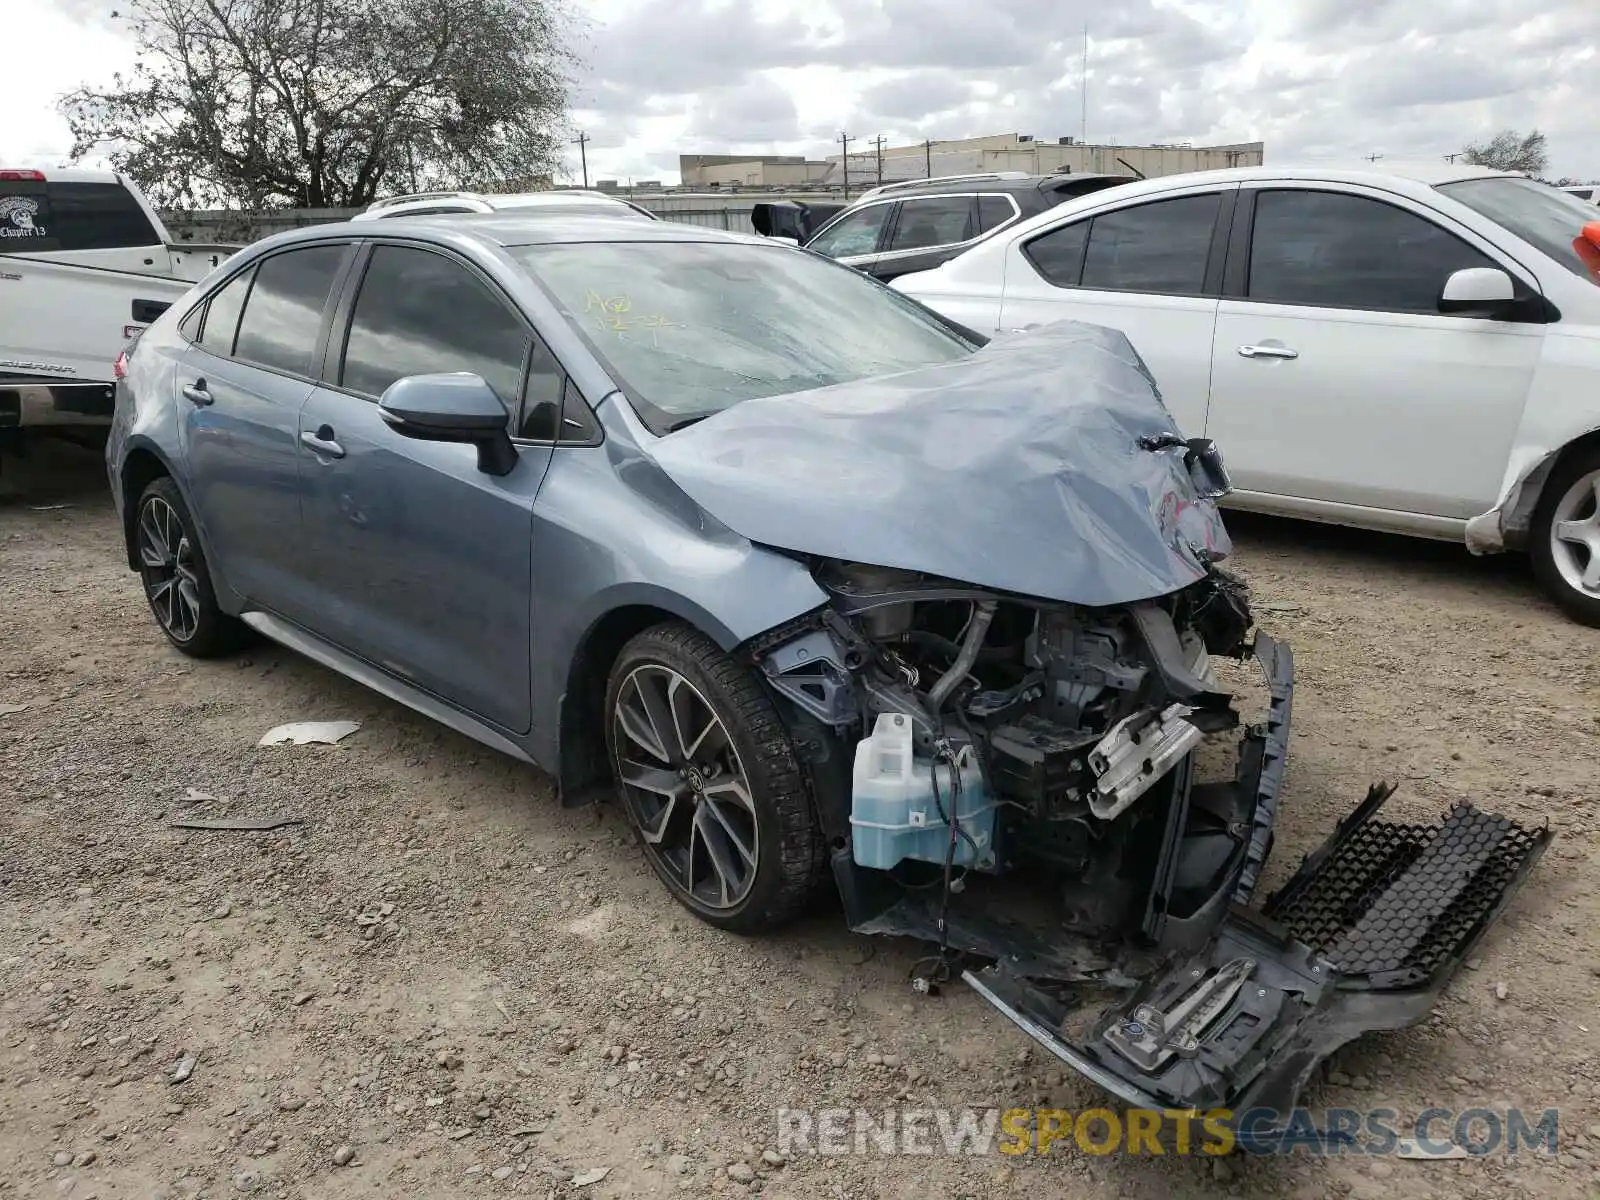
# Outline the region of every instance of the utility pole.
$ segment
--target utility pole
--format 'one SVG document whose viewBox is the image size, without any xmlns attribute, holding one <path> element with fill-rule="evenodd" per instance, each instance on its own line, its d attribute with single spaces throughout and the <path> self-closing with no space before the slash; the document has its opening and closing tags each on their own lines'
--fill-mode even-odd
<svg viewBox="0 0 1600 1200">
<path fill-rule="evenodd" d="M 589 185 L 587 172 L 586 155 L 586 145 L 590 138 L 586 133 L 580 132 L 574 143 L 580 147 L 580 157 L 582 168 L 583 187 L 587 189 Z"/>
<path fill-rule="evenodd" d="M 848 146 L 852 138 L 847 132 L 841 131 L 839 138 L 842 148 L 841 162 L 843 174 L 843 197 L 847 202 L 849 198 L 849 177 Z"/>
<path fill-rule="evenodd" d="M 1365 157 L 1368 162 L 1375 162 L 1385 156 L 1380 153 L 1371 153 Z"/>
<path fill-rule="evenodd" d="M 1464 152 L 1457 152 L 1444 155 L 1443 157 L 1445 161 L 1453 164 L 1458 158 L 1463 156 Z"/>
<path fill-rule="evenodd" d="M 925 139 L 924 145 L 925 153 L 925 165 L 926 169 L 925 176 L 930 179 L 932 178 L 931 157 L 931 147 L 933 143 L 931 139 Z"/>
<path fill-rule="evenodd" d="M 1087 144 L 1087 121 L 1088 107 L 1087 72 L 1089 49 L 1089 34 L 1087 21 L 1083 30 L 1081 77 L 1081 102 L 1082 112 L 1080 134 L 1080 143 Z"/>
<path fill-rule="evenodd" d="M 876 151 L 876 185 L 881 186 L 883 182 L 883 147 L 886 139 L 880 134 L 872 141 Z"/>
</svg>

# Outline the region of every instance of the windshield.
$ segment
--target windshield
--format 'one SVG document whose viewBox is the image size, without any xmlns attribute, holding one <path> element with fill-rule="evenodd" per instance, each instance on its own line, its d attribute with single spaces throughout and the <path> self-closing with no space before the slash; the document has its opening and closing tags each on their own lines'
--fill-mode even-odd
<svg viewBox="0 0 1600 1200">
<path fill-rule="evenodd" d="M 1595 206 L 1557 188 L 1520 177 L 1491 177 L 1440 185 L 1438 190 L 1499 224 L 1536 247 L 1575 274 L 1600 285 L 1600 248 L 1591 249 L 1580 233 L 1585 225 L 1600 219 Z"/>
<path fill-rule="evenodd" d="M 805 252 L 782 247 L 720 242 L 639 242 L 541 244 L 511 250 L 550 294 L 654 431 L 663 433 L 751 398 L 806 390 L 960 359 L 976 348 L 912 301 L 855 271 Z"/>
</svg>

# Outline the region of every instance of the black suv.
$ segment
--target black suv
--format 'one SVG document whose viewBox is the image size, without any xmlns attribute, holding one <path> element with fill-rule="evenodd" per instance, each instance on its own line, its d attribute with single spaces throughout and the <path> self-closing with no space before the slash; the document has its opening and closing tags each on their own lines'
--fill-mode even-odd
<svg viewBox="0 0 1600 1200">
<path fill-rule="evenodd" d="M 1134 176 L 1083 173 L 1040 176 L 1013 171 L 906 181 L 873 188 L 802 241 L 806 247 L 886 281 L 911 272 L 931 269 L 955 257 L 987 234 L 1080 196 L 1135 180 Z"/>
</svg>

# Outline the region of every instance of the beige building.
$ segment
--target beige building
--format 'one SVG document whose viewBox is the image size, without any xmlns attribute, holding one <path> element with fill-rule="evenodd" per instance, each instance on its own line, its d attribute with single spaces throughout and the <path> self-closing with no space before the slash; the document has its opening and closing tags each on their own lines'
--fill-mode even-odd
<svg viewBox="0 0 1600 1200">
<path fill-rule="evenodd" d="M 1046 174 L 1059 172 L 1138 173 L 1152 177 L 1206 169 L 1259 165 L 1264 161 L 1264 142 L 1206 146 L 1183 144 L 1153 145 L 1105 145 L 1081 143 L 1070 137 L 1046 139 L 1012 133 L 949 141 L 934 141 L 904 146 L 885 146 L 881 152 L 881 179 L 888 182 L 936 176 L 998 171 Z M 789 156 L 680 155 L 680 174 L 684 187 L 793 187 L 840 188 L 845 182 L 846 169 L 840 154 L 821 161 Z M 864 138 L 851 144 L 847 178 L 853 190 L 879 181 L 880 155 Z"/>
<path fill-rule="evenodd" d="M 704 187 L 796 187 L 819 184 L 830 171 L 831 165 L 827 160 L 809 160 L 801 156 L 679 155 L 680 180 L 683 186 Z"/>
</svg>

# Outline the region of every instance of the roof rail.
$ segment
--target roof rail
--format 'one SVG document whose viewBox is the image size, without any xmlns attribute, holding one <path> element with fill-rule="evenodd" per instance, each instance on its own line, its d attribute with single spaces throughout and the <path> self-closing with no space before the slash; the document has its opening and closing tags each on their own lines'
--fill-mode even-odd
<svg viewBox="0 0 1600 1200">
<path fill-rule="evenodd" d="M 948 175 L 899 181 L 874 187 L 860 196 L 858 202 L 892 192 L 931 184 L 1025 179 L 1031 176 L 1025 171 L 998 171 Z"/>
<path fill-rule="evenodd" d="M 401 195 L 377 200 L 368 206 L 367 211 L 373 211 L 412 201 L 440 199 L 479 199 L 478 193 L 457 190 L 449 191 L 425 192 Z"/>
</svg>

